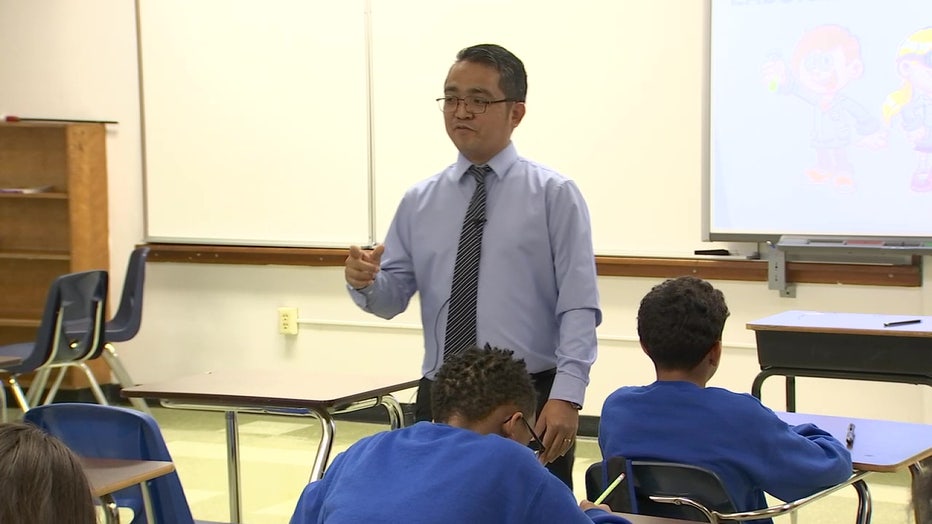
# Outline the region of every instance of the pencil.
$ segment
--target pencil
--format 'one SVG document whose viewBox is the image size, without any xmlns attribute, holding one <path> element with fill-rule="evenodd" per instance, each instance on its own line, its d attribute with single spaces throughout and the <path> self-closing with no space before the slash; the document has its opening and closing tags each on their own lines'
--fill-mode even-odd
<svg viewBox="0 0 932 524">
<path fill-rule="evenodd" d="M 612 492 L 624 479 L 626 475 L 623 471 L 606 489 L 594 502 L 594 504 L 601 504 Z"/>
</svg>

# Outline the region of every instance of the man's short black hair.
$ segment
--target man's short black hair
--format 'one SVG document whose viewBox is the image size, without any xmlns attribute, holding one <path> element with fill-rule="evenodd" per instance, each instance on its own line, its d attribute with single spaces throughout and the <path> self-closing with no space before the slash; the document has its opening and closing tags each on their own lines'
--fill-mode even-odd
<svg viewBox="0 0 932 524">
<path fill-rule="evenodd" d="M 499 86 L 506 98 L 516 101 L 525 102 L 527 94 L 527 77 L 523 62 L 515 55 L 503 47 L 495 44 L 480 44 L 465 48 L 459 51 L 455 58 L 457 62 L 463 61 L 484 64 L 493 68 L 499 72 L 500 76 Z"/>
</svg>

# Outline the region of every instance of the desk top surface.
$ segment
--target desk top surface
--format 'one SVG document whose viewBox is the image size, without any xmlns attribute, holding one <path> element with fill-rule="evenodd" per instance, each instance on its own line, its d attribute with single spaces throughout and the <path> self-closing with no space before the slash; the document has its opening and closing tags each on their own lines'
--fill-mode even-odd
<svg viewBox="0 0 932 524">
<path fill-rule="evenodd" d="M 881 420 L 782 412 L 777 412 L 778 416 L 787 423 L 794 425 L 810 422 L 830 433 L 841 442 L 845 442 L 849 424 L 853 423 L 855 436 L 854 442 L 850 449 L 855 469 L 860 471 L 891 472 L 896 471 L 926 458 L 932 456 L 932 425 Z"/>
<path fill-rule="evenodd" d="M 122 389 L 122 396 L 130 398 L 152 398 L 197 403 L 207 403 L 234 406 L 265 406 L 295 408 L 327 408 L 378 397 L 402 390 L 417 387 L 419 379 L 412 380 L 410 374 L 400 375 L 388 373 L 376 374 L 370 371 L 356 373 L 340 372 L 329 373 L 289 370 L 220 370 Z"/>
<path fill-rule="evenodd" d="M 932 317 L 917 315 L 872 314 L 803 311 L 792 310 L 784 312 L 747 323 L 747 329 L 758 331 L 781 331 L 870 335 L 908 337 L 932 337 Z M 918 323 L 885 327 L 885 323 L 901 321 L 919 319 Z"/>
<path fill-rule="evenodd" d="M 173 463 L 165 461 L 129 460 L 81 457 L 80 460 L 84 471 L 89 481 L 94 496 L 99 497 L 172 472 L 175 468 Z"/>
</svg>

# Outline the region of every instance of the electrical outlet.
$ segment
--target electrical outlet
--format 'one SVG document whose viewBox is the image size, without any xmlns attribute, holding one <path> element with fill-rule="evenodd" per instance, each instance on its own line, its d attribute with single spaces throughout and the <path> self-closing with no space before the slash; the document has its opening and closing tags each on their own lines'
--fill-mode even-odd
<svg viewBox="0 0 932 524">
<path fill-rule="evenodd" d="M 298 309 L 295 307 L 279 307 L 278 309 L 279 329 L 279 333 L 287 335 L 298 335 Z"/>
</svg>

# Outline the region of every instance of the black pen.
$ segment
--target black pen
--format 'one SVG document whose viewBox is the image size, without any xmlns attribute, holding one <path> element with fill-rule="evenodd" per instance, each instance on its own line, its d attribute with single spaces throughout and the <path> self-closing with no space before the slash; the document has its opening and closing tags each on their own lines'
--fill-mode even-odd
<svg viewBox="0 0 932 524">
<path fill-rule="evenodd" d="M 855 439 L 855 424 L 851 422 L 848 426 L 846 437 L 846 443 L 849 448 L 852 447 Z"/>
<path fill-rule="evenodd" d="M 910 320 L 891 321 L 883 323 L 884 327 L 890 327 L 897 326 L 914 324 L 921 323 L 921 319 L 908 319 Z"/>
</svg>

